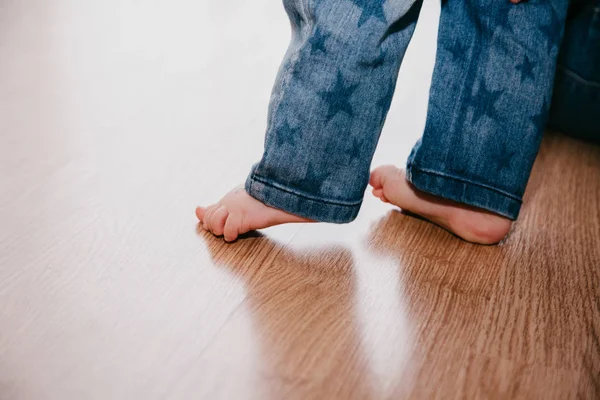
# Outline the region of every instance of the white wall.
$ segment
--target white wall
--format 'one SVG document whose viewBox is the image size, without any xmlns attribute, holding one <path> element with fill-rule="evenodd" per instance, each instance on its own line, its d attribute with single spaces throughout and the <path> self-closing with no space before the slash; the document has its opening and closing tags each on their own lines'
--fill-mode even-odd
<svg viewBox="0 0 600 400">
<path fill-rule="evenodd" d="M 425 124 L 430 83 L 435 59 L 437 35 L 440 10 L 440 0 L 425 0 L 416 30 L 404 60 L 400 73 L 394 98 L 379 145 L 374 158 L 373 165 L 389 164 L 404 165 L 413 145 L 422 134 Z"/>
</svg>

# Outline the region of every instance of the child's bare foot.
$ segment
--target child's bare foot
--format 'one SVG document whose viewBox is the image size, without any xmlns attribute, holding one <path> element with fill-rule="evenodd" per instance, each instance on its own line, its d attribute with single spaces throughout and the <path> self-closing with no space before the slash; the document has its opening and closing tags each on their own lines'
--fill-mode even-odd
<svg viewBox="0 0 600 400">
<path fill-rule="evenodd" d="M 404 171 L 394 166 L 383 166 L 374 170 L 371 175 L 370 183 L 373 188 L 373 194 L 385 202 L 391 203 L 407 211 L 418 215 L 446 229 L 467 241 L 482 244 L 494 244 L 505 238 L 509 231 L 512 223 L 509 219 L 479 208 L 464 205 L 428 194 L 418 190 L 406 180 Z"/>
<path fill-rule="evenodd" d="M 224 196 L 221 201 L 206 208 L 200 207 L 196 207 L 196 215 L 202 224 L 204 229 L 209 231 L 218 236 L 224 235 L 224 240 L 230 242 L 236 240 L 238 236 L 253 230 L 265 228 L 285 223 L 304 222 L 315 222 L 308 219 L 297 216 L 268 206 L 250 196 L 242 187 L 233 190 Z"/>
</svg>

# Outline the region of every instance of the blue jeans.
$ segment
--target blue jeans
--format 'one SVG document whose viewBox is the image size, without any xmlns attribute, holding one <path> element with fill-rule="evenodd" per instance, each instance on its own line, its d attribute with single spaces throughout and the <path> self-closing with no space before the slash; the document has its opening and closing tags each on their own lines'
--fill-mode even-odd
<svg viewBox="0 0 600 400">
<path fill-rule="evenodd" d="M 369 178 L 371 160 L 391 102 L 400 65 L 414 29 L 421 3 L 416 0 L 283 0 L 292 25 L 293 36 L 275 84 L 270 104 L 264 154 L 260 162 L 254 165 L 246 182 L 246 192 L 270 206 L 318 221 L 341 223 L 352 221 L 358 213 Z M 568 0 L 532 0 L 515 6 L 506 0 L 448 0 L 443 3 L 439 32 L 437 57 L 433 76 L 426 127 L 423 136 L 412 151 L 407 164 L 407 178 L 418 189 L 448 199 L 489 210 L 512 219 L 517 219 L 523 195 L 548 117 L 558 55 L 568 9 Z"/>
<path fill-rule="evenodd" d="M 549 124 L 550 129 L 563 132 L 572 136 L 600 143 L 600 0 L 586 1 L 573 1 L 567 20 L 565 35 L 559 57 Z"/>
</svg>

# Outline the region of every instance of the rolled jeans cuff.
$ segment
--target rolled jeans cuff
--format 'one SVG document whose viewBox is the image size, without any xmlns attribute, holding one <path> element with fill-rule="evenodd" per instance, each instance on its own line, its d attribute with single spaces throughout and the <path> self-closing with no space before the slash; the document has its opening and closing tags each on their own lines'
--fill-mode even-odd
<svg viewBox="0 0 600 400">
<path fill-rule="evenodd" d="M 443 172 L 418 168 L 409 163 L 407 166 L 407 180 L 418 189 L 424 192 L 440 197 L 457 202 L 484 209 L 503 216 L 513 220 L 517 220 L 522 203 L 522 199 L 514 195 L 488 185 L 475 182 L 469 179 L 456 176 L 451 176 Z"/>
<path fill-rule="evenodd" d="M 342 224 L 351 222 L 355 219 L 361 207 L 362 201 L 354 202 L 331 201 L 301 193 L 293 189 L 269 180 L 251 173 L 245 183 L 245 189 L 248 194 L 254 198 L 271 207 L 276 208 L 295 215 L 317 221 Z"/>
</svg>

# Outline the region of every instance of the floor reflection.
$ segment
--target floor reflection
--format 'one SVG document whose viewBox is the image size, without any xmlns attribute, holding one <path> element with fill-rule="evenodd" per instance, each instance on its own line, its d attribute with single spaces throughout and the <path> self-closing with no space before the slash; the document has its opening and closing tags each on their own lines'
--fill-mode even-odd
<svg viewBox="0 0 600 400">
<path fill-rule="evenodd" d="M 481 307 L 486 301 L 498 274 L 480 274 L 472 260 L 496 261 L 504 254 L 500 249 L 466 244 L 438 227 L 395 211 L 390 211 L 383 218 L 373 216 L 358 223 L 352 233 L 342 233 L 348 226 L 306 226 L 283 242 L 255 232 L 229 246 L 220 239 L 203 234 L 214 264 L 232 273 L 246 288 L 247 298 L 238 318 L 250 322 L 260 350 L 256 352 L 260 371 L 255 375 L 259 396 L 271 398 L 408 398 L 419 389 L 416 381 L 423 371 L 443 375 L 446 371 L 436 369 L 435 363 L 426 365 L 424 360 L 442 360 L 459 355 L 464 349 L 475 345 Z M 226 342 L 240 341 L 236 329 L 226 329 L 219 348 L 227 348 Z M 234 317 L 229 325 L 238 326 Z M 438 344 L 448 351 L 439 351 Z"/>
<path fill-rule="evenodd" d="M 369 366 L 362 350 L 362 333 L 356 319 L 355 299 L 357 291 L 353 257 L 350 250 L 342 246 L 315 248 L 309 251 L 294 251 L 266 237 L 251 237 L 226 246 L 221 240 L 204 235 L 207 247 L 215 264 L 228 270 L 244 282 L 248 293 L 245 310 L 251 314 L 251 320 L 260 348 L 260 381 L 256 383 L 263 386 L 261 393 L 273 399 L 315 398 L 368 399 L 372 397 L 370 383 L 364 377 L 369 376 Z M 236 335 L 219 339 L 224 341 L 236 340 Z"/>
</svg>

